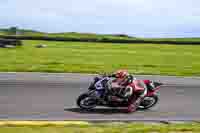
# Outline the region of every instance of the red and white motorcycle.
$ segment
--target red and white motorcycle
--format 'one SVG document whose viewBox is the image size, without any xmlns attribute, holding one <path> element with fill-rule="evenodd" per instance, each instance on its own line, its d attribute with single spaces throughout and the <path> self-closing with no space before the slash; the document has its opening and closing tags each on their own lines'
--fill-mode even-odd
<svg viewBox="0 0 200 133">
<path fill-rule="evenodd" d="M 81 109 L 88 110 L 95 108 L 97 106 L 116 107 L 127 107 L 133 100 L 134 99 L 136 100 L 138 96 L 137 93 L 137 91 L 142 91 L 136 88 L 138 87 L 135 86 L 139 86 L 143 87 L 142 84 L 145 83 L 147 87 L 147 92 L 146 94 L 140 103 L 140 105 L 136 108 L 139 109 L 144 109 L 142 110 L 148 109 L 156 105 L 159 99 L 158 95 L 157 93 L 160 88 L 161 85 L 163 85 L 162 83 L 150 81 L 151 80 L 142 80 L 143 81 L 141 85 L 140 82 L 137 82 L 138 84 L 137 85 L 135 84 L 136 82 L 132 82 L 128 85 L 130 86 L 133 88 L 134 88 L 132 95 L 129 99 L 119 101 L 111 100 L 110 99 L 111 94 L 105 85 L 110 81 L 110 78 L 108 77 L 95 77 L 93 82 L 90 85 L 87 92 L 84 93 L 80 95 L 77 99 L 77 104 Z M 97 89 L 96 84 L 99 80 L 100 81 L 102 82 L 102 86 L 104 86 L 102 90 Z M 154 87 L 151 87 L 150 84 L 153 84 Z M 141 81 L 140 80 L 136 80 L 139 81 Z M 135 80 L 137 79 L 132 79 Z"/>
</svg>

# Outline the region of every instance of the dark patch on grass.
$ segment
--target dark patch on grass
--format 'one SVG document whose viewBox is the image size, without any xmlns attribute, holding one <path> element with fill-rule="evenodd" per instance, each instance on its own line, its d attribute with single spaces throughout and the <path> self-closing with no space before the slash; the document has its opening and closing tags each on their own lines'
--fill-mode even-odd
<svg viewBox="0 0 200 133">
<path fill-rule="evenodd" d="M 154 68 L 158 66 L 154 65 L 143 65 L 143 67 L 149 67 Z"/>
</svg>

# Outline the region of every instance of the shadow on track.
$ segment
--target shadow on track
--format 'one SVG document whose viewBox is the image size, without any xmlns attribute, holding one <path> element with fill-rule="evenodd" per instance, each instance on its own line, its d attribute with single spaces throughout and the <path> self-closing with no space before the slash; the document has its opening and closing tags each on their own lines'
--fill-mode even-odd
<svg viewBox="0 0 200 133">
<path fill-rule="evenodd" d="M 79 108 L 65 108 L 64 111 L 68 111 L 78 113 L 84 114 L 82 113 L 87 114 L 109 114 L 107 115 L 112 114 L 130 114 L 128 113 L 127 113 L 126 109 L 122 108 L 96 108 L 88 110 L 83 110 Z"/>
</svg>

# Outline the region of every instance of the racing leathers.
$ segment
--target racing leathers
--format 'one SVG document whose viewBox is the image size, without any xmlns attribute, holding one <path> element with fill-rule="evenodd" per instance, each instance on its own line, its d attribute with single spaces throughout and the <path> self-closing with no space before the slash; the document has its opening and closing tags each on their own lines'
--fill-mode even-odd
<svg viewBox="0 0 200 133">
<path fill-rule="evenodd" d="M 127 109 L 128 112 L 132 112 L 136 111 L 137 108 L 140 104 L 147 93 L 148 90 L 146 89 L 148 89 L 144 81 L 142 80 L 133 80 L 133 82 L 128 86 L 132 87 L 133 91 L 134 89 L 133 93 L 135 93 L 135 97 L 131 97 L 130 100 L 130 102 Z"/>
<path fill-rule="evenodd" d="M 124 100 L 130 101 L 127 109 L 128 112 L 134 112 L 140 104 L 143 99 L 147 93 L 148 86 L 151 86 L 153 89 L 153 86 L 149 83 L 152 83 L 148 80 L 140 80 L 134 79 L 132 75 L 127 75 L 126 78 L 121 79 L 119 78 L 114 78 L 116 79 L 112 80 L 112 84 L 111 88 L 114 95 L 114 96 L 118 96 L 113 98 L 115 98 L 115 100 L 121 100 L 118 98 L 122 98 Z M 134 92 L 137 97 L 135 97 L 133 99 L 133 94 Z M 112 77 L 115 77 L 115 75 L 112 75 Z"/>
<path fill-rule="evenodd" d="M 103 95 L 99 95 L 101 98 L 102 99 L 106 98 L 104 96 L 106 95 L 105 92 L 107 90 L 110 92 L 108 96 L 109 100 L 114 101 L 120 101 L 125 100 L 129 102 L 129 104 L 127 108 L 127 112 L 134 112 L 140 104 L 143 99 L 147 93 L 147 85 L 146 85 L 148 81 L 146 81 L 134 79 L 132 75 L 128 75 L 127 77 L 122 79 L 118 78 L 116 78 L 114 74 L 113 75 L 105 76 L 101 78 L 98 82 L 96 82 L 95 86 L 98 91 L 98 93 L 105 94 Z M 134 92 L 137 97 L 132 98 Z"/>
</svg>

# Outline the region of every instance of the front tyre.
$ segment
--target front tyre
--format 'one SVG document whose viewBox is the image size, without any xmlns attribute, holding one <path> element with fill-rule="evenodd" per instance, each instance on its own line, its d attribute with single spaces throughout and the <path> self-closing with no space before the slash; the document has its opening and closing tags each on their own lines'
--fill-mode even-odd
<svg viewBox="0 0 200 133">
<path fill-rule="evenodd" d="M 154 96 L 149 96 L 144 98 L 144 100 L 143 100 L 138 108 L 138 109 L 147 110 L 145 109 L 150 109 L 151 108 L 157 104 L 159 99 L 157 95 L 152 95 Z"/>
<path fill-rule="evenodd" d="M 82 94 L 78 97 L 77 101 L 77 105 L 82 109 L 88 110 L 96 107 L 97 105 L 96 99 L 90 96 L 88 95 L 90 94 L 85 93 L 83 94 Z"/>
</svg>

